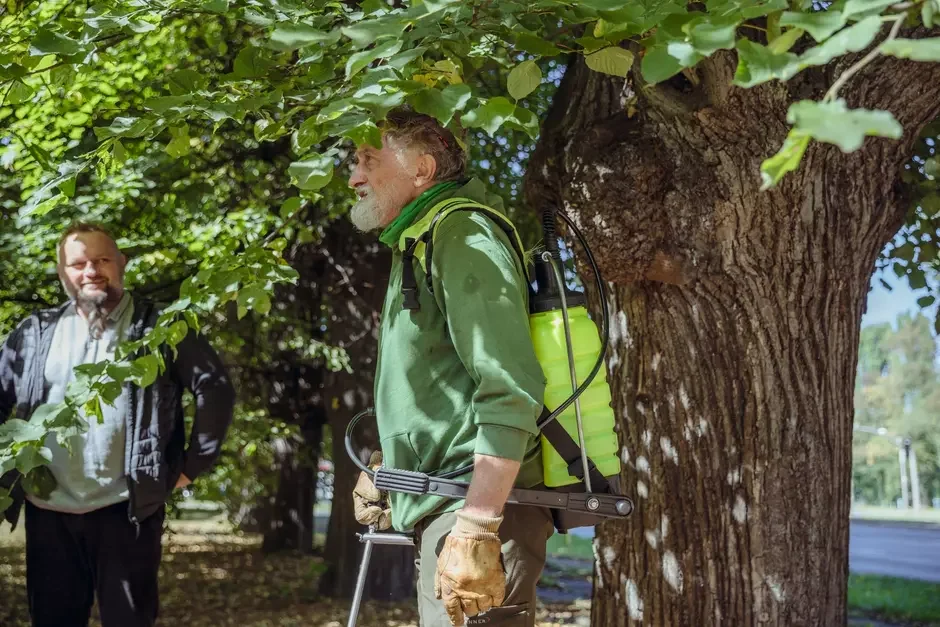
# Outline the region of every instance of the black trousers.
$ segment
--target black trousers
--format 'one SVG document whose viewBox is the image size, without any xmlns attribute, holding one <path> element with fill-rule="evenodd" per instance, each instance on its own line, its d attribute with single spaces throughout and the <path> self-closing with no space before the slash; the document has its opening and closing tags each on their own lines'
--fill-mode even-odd
<svg viewBox="0 0 940 627">
<path fill-rule="evenodd" d="M 27 501 L 25 522 L 28 602 L 33 627 L 86 627 L 96 593 L 103 627 L 153 627 L 158 613 L 158 569 L 161 557 L 161 541 L 165 511 L 161 510 L 140 523 L 139 529 L 128 520 L 126 501 L 85 514 L 66 514 L 41 509 Z"/>
</svg>

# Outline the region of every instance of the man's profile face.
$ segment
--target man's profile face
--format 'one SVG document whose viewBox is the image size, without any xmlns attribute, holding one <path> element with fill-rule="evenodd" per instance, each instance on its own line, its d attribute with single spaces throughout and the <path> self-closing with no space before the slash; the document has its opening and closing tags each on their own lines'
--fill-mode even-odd
<svg viewBox="0 0 940 627">
<path fill-rule="evenodd" d="M 123 294 L 123 279 L 126 260 L 115 243 L 107 235 L 97 232 L 73 234 L 67 238 L 60 248 L 59 277 L 68 295 L 80 303 L 98 306 L 116 304 Z"/>
<path fill-rule="evenodd" d="M 356 163 L 349 180 L 349 185 L 355 189 L 358 200 L 351 210 L 350 217 L 354 225 L 360 230 L 366 232 L 386 227 L 398 216 L 402 208 L 417 196 L 415 183 L 417 170 L 417 155 L 414 151 L 400 145 L 394 140 L 383 139 L 383 147 L 379 150 L 367 144 L 359 148 L 356 153 Z"/>
</svg>

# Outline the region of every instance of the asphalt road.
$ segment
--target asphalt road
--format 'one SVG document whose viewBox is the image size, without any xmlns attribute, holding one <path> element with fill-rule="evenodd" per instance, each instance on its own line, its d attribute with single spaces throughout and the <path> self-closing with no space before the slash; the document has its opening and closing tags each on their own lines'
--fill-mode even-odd
<svg viewBox="0 0 940 627">
<path fill-rule="evenodd" d="M 850 527 L 850 548 L 849 563 L 851 572 L 885 575 L 930 581 L 940 583 L 940 526 L 909 527 L 884 523 L 869 523 L 853 520 Z"/>
</svg>

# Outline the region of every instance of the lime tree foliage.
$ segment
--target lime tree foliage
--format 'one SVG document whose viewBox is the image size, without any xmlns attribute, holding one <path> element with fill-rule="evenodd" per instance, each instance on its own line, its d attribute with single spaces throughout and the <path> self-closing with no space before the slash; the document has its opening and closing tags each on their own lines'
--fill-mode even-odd
<svg viewBox="0 0 940 627">
<path fill-rule="evenodd" d="M 752 176 L 772 198 L 811 166 L 803 162 L 825 145 L 847 154 L 904 137 L 906 119 L 880 107 L 869 110 L 844 95 L 880 63 L 932 71 L 940 57 L 938 1 L 849 0 L 820 4 L 798 0 L 718 0 L 696 3 L 661 0 L 359 2 L 355 3 L 266 0 L 27 2 L 12 0 L 0 19 L 0 154 L 3 212 L 0 238 L 5 284 L 0 287 L 0 324 L 5 332 L 28 311 L 61 298 L 52 272 L 55 236 L 72 218 L 98 219 L 113 225 L 132 254 L 129 282 L 172 303 L 154 334 L 123 350 L 116 364 L 85 367 L 64 405 L 29 423 L 10 421 L 0 432 L 0 467 L 24 470 L 26 479 L 42 473 L 44 435 L 81 428 L 81 415 L 94 416 L 122 380 L 148 384 L 183 333 L 198 328 L 209 333 L 234 361 L 249 398 L 239 416 L 271 418 L 272 395 L 282 395 L 270 365 L 292 361 L 343 373 L 353 369 L 343 348 L 341 303 L 356 287 L 323 294 L 316 273 L 354 262 L 355 254 L 318 266 L 311 258 L 342 247 L 333 226 L 349 204 L 345 170 L 354 144 L 380 143 L 380 124 L 387 111 L 404 103 L 449 125 L 471 150 L 474 170 L 518 209 L 542 209 L 538 175 L 549 181 L 579 144 L 608 134 L 626 143 L 631 134 L 598 122 L 583 136 L 561 141 L 545 128 L 610 110 L 629 119 L 655 118 L 666 129 L 670 118 L 714 122 L 694 101 L 703 90 L 716 103 L 766 93 L 768 102 L 798 83 L 779 121 L 788 131 L 761 145 Z M 922 144 L 908 182 L 917 189 L 907 221 L 913 248 L 892 250 L 890 260 L 916 285 L 920 275 L 908 265 L 929 269 L 935 196 L 932 134 Z M 598 98 L 559 112 L 559 93 L 583 71 Z M 687 142 L 714 170 L 730 167 L 704 146 L 701 134 L 670 142 L 670 151 Z M 644 615 L 635 582 L 621 572 L 619 599 L 631 600 L 630 617 Z M 649 141 L 630 167 L 654 162 L 665 148 Z M 317 396 L 316 374 L 309 373 L 309 403 L 333 406 L 338 395 Z M 695 586 L 665 566 L 672 589 L 685 595 Z M 685 174 L 673 163 L 643 193 Z M 588 226 L 620 236 L 597 216 Z M 527 161 L 542 148 L 535 178 Z M 762 117 L 758 108 L 740 113 L 741 120 Z M 636 353 L 637 365 L 653 362 L 652 355 Z M 249 448 L 250 435 L 229 446 Z M 585 199 L 601 189 L 582 185 Z M 688 605 L 672 618 L 690 618 Z M 639 591 L 653 604 L 653 589 Z M 521 174 L 531 177 L 523 195 Z"/>
<path fill-rule="evenodd" d="M 931 333 L 931 321 L 922 314 L 900 314 L 896 325 L 886 323 L 867 327 L 862 330 L 856 388 L 855 424 L 867 429 L 855 432 L 853 452 L 853 477 L 856 502 L 894 507 L 902 495 L 898 454 L 898 438 L 910 440 L 919 475 L 918 488 L 921 506 L 927 506 L 936 498 L 940 498 L 940 434 L 936 418 L 940 409 L 940 373 L 936 361 L 937 343 L 935 335 Z M 884 429 L 884 435 L 870 434 L 870 430 Z"/>
</svg>

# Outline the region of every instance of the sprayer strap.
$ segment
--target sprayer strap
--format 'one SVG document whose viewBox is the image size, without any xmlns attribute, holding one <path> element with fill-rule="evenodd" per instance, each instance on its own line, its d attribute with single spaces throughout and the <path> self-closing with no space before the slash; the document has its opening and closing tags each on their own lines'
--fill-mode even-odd
<svg viewBox="0 0 940 627">
<path fill-rule="evenodd" d="M 584 478 L 583 467 L 581 461 L 581 449 L 557 418 L 541 427 L 541 434 L 544 435 L 568 465 L 568 474 L 583 482 Z M 609 492 L 609 483 L 596 467 L 595 463 L 589 457 L 588 462 L 592 492 Z M 550 413 L 546 408 L 540 419 L 540 423 Z"/>
</svg>

